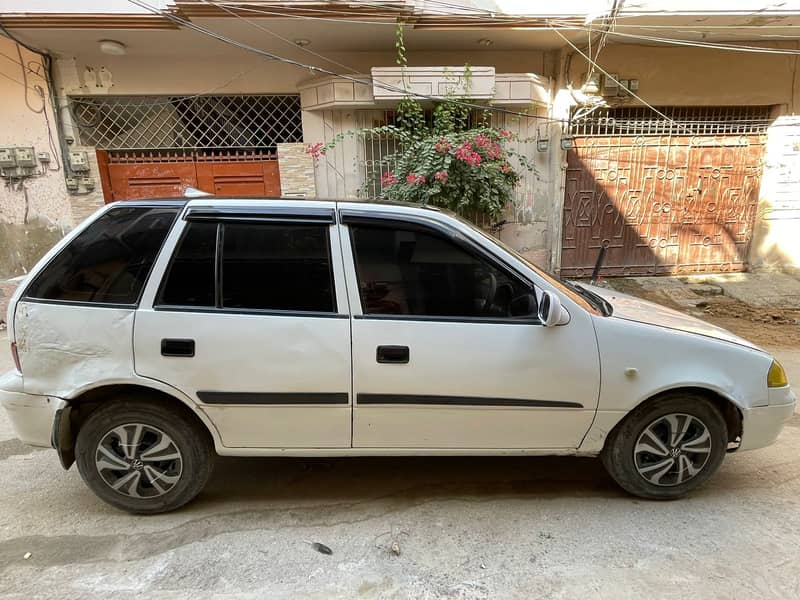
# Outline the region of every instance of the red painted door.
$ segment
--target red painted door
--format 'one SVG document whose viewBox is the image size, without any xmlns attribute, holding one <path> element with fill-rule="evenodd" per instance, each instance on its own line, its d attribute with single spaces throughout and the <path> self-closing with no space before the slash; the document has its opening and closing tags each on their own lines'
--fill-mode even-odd
<svg viewBox="0 0 800 600">
<path fill-rule="evenodd" d="M 266 161 L 238 162 L 200 162 L 196 163 L 197 171 L 197 181 L 199 189 L 221 196 L 233 196 L 252 197 L 265 196 L 280 196 L 280 182 L 277 161 L 272 160 Z"/>
<path fill-rule="evenodd" d="M 187 187 L 197 187 L 197 178 L 195 164 L 191 162 L 172 163 L 168 162 L 156 163 L 118 164 L 109 164 L 108 169 L 112 195 L 111 201 L 147 198 L 170 198 L 181 197 Z"/>
<path fill-rule="evenodd" d="M 98 151 L 98 163 L 101 169 L 101 181 L 106 202 L 147 198 L 169 198 L 182 197 L 187 187 L 194 187 L 206 192 L 221 196 L 254 197 L 279 197 L 281 192 L 278 163 L 274 154 L 263 152 L 235 152 L 200 154 L 196 153 L 176 154 L 161 154 L 154 152 L 137 152 L 115 153 Z"/>
</svg>

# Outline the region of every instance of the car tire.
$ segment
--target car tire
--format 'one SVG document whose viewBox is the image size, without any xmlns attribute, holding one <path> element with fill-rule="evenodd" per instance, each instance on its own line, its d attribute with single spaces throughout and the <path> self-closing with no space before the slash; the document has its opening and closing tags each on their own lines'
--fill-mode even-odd
<svg viewBox="0 0 800 600">
<path fill-rule="evenodd" d="M 177 509 L 192 500 L 202 491 L 212 471 L 214 455 L 213 445 L 208 433 L 187 410 L 175 410 L 174 406 L 122 396 L 108 402 L 93 411 L 81 426 L 76 441 L 76 462 L 81 476 L 90 489 L 100 498 L 114 507 L 135 514 L 157 514 Z"/>
<path fill-rule="evenodd" d="M 710 400 L 700 394 L 679 392 L 665 394 L 634 409 L 611 433 L 601 454 L 602 461 L 609 474 L 622 488 L 632 494 L 646 499 L 665 500 L 681 498 L 707 481 L 721 465 L 727 450 L 728 432 L 726 422 L 719 410 Z"/>
</svg>

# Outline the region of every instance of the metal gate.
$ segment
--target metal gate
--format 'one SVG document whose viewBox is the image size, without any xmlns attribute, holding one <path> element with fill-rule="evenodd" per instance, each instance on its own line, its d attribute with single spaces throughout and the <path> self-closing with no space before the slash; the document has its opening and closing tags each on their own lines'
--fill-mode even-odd
<svg viewBox="0 0 800 600">
<path fill-rule="evenodd" d="M 766 128 L 769 124 L 770 107 L 724 108 L 658 108 L 669 120 L 643 108 L 609 109 L 572 124 L 568 134 L 573 136 L 573 148 L 568 151 L 562 235 L 561 275 L 579 278 L 590 274 L 602 245 L 608 247 L 602 274 L 610 276 L 745 271 L 757 206 Z"/>
<path fill-rule="evenodd" d="M 108 152 L 98 151 L 98 162 L 101 172 L 101 181 L 106 202 L 145 198 L 164 198 L 181 197 L 188 186 L 221 196 L 255 197 L 262 196 L 280 196 L 281 191 L 278 163 L 275 153 L 259 151 L 236 151 L 196 153 L 122 152 Z"/>
</svg>

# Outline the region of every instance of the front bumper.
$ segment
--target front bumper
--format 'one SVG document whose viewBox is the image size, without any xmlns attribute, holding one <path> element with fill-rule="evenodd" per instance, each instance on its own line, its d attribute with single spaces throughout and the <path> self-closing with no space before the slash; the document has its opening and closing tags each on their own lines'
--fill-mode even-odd
<svg viewBox="0 0 800 600">
<path fill-rule="evenodd" d="M 0 377 L 0 403 L 5 409 L 18 438 L 24 443 L 35 446 L 50 447 L 54 420 L 57 411 L 67 406 L 67 402 L 58 398 L 24 393 L 22 389 L 22 377 L 14 370 Z"/>
<path fill-rule="evenodd" d="M 739 450 L 750 450 L 764 447 L 773 444 L 782 430 L 785 423 L 794 415 L 796 404 L 796 399 L 790 388 L 787 386 L 783 388 L 773 388 L 769 390 L 769 405 L 743 410 L 742 441 Z"/>
</svg>

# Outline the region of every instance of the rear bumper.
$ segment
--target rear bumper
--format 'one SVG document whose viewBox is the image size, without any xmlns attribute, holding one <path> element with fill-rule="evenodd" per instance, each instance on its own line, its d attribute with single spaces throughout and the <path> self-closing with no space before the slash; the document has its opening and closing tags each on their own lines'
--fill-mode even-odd
<svg viewBox="0 0 800 600">
<path fill-rule="evenodd" d="M 35 446 L 51 447 L 52 432 L 55 414 L 58 410 L 67 406 L 67 402 L 58 398 L 24 393 L 22 389 L 22 377 L 17 373 L 12 371 L 0 377 L 0 403 L 5 409 L 18 438 L 24 443 Z"/>
<path fill-rule="evenodd" d="M 765 447 L 774 443 L 787 421 L 794 415 L 796 404 L 796 398 L 787 385 L 785 388 L 775 388 L 769 390 L 769 406 L 751 408 L 743 411 L 742 441 L 739 450 L 750 450 Z"/>
</svg>

